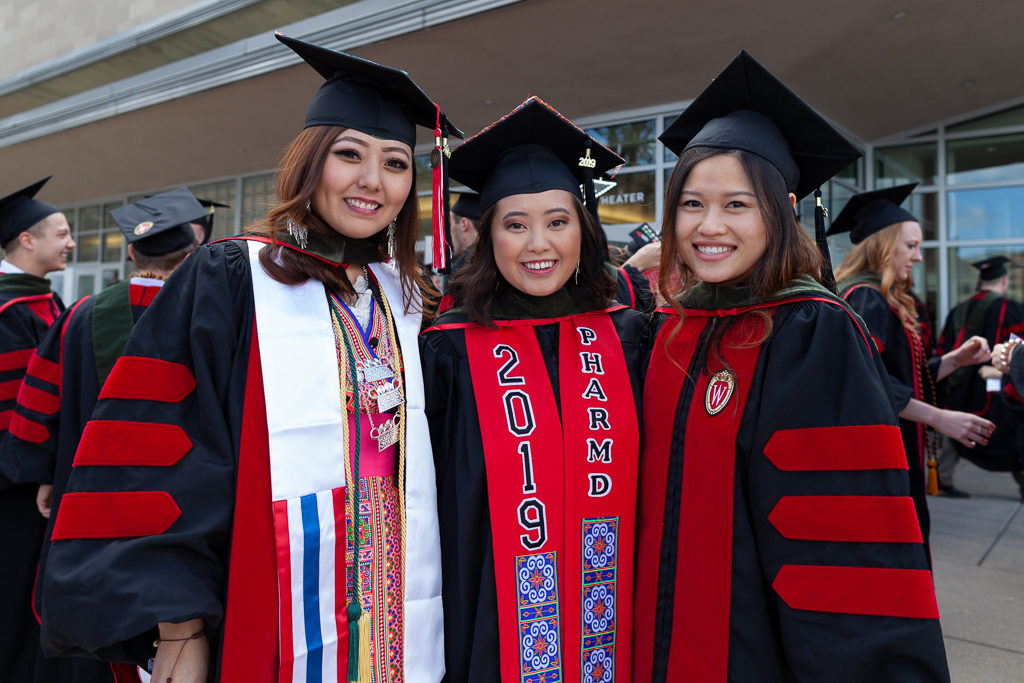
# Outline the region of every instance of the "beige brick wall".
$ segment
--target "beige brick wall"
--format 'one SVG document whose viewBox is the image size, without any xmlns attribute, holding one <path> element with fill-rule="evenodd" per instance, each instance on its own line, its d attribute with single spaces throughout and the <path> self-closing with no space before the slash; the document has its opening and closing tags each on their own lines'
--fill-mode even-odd
<svg viewBox="0 0 1024 683">
<path fill-rule="evenodd" d="M 197 0 L 0 0 L 0 24 L 3 28 L 3 58 L 0 62 L 0 78 L 6 78 L 28 68 L 116 35 L 134 27 L 193 4 Z"/>
</svg>

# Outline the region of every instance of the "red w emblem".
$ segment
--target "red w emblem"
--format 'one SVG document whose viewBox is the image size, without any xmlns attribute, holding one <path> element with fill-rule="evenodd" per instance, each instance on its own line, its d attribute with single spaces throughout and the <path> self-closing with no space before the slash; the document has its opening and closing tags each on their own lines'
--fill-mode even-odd
<svg viewBox="0 0 1024 683">
<path fill-rule="evenodd" d="M 705 397 L 705 409 L 709 416 L 715 415 L 724 409 L 731 397 L 735 387 L 735 376 L 728 370 L 722 370 L 711 377 L 708 384 Z"/>
</svg>

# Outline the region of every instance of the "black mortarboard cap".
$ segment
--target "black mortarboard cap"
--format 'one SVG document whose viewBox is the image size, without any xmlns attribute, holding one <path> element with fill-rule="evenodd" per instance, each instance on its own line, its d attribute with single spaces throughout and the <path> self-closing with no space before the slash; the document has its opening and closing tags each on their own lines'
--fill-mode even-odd
<svg viewBox="0 0 1024 683">
<path fill-rule="evenodd" d="M 978 270 L 980 279 L 985 280 L 991 280 L 1002 277 L 1007 274 L 1006 265 L 1012 263 L 1012 260 L 1004 256 L 996 256 L 984 260 L 972 263 L 971 265 Z"/>
<path fill-rule="evenodd" d="M 61 211 L 52 205 L 33 198 L 52 176 L 47 177 L 8 195 L 0 199 L 0 247 L 4 247 L 20 234 L 45 218 Z"/>
<path fill-rule="evenodd" d="M 481 207 L 485 210 L 504 197 L 520 194 L 530 194 L 556 189 L 565 190 L 582 199 L 580 185 L 598 175 L 623 164 L 624 159 L 594 139 L 539 98 L 531 97 L 506 116 L 479 132 L 453 151 L 449 170 L 451 177 L 480 193 Z"/>
<path fill-rule="evenodd" d="M 151 196 L 111 211 L 111 215 L 129 243 L 140 253 L 149 256 L 158 256 L 183 248 L 195 241 L 195 233 L 190 223 L 200 223 L 207 214 L 206 208 L 184 187 L 171 191 Z"/>
<path fill-rule="evenodd" d="M 230 208 L 229 205 L 211 200 L 200 198 L 196 198 L 199 202 L 207 211 L 206 216 L 201 220 L 191 221 L 203 226 L 203 239 L 201 244 L 207 244 L 210 240 L 212 234 L 214 217 L 216 208 Z"/>
<path fill-rule="evenodd" d="M 306 113 L 305 126 L 330 125 L 351 128 L 378 138 L 398 140 L 414 148 L 416 143 L 415 125 L 420 125 L 432 130 L 438 125 L 439 109 L 404 71 L 384 66 L 368 60 L 293 38 L 278 32 L 276 38 L 289 47 L 326 79 L 314 97 Z M 440 112 L 440 122 L 449 135 L 461 138 L 463 134 Z"/>
<path fill-rule="evenodd" d="M 453 214 L 475 221 L 479 221 L 482 216 L 482 212 L 480 204 L 480 195 L 473 192 L 461 192 L 457 200 L 451 209 Z"/>
<path fill-rule="evenodd" d="M 677 155 L 692 147 L 705 147 L 743 150 L 764 158 L 782 173 L 789 190 L 800 200 L 862 155 L 861 151 L 796 94 L 745 51 L 741 52 L 658 138 Z"/>
<path fill-rule="evenodd" d="M 891 225 L 908 221 L 919 221 L 914 215 L 899 205 L 912 193 L 918 182 L 869 191 L 852 196 L 833 222 L 827 234 L 833 235 L 849 232 L 852 244 L 858 244 L 869 236 Z"/>
</svg>

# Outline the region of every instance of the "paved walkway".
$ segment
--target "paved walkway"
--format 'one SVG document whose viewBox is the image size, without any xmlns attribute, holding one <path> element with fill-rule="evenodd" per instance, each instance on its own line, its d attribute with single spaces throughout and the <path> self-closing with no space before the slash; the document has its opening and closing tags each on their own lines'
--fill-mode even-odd
<svg viewBox="0 0 1024 683">
<path fill-rule="evenodd" d="M 1024 511 L 1018 488 L 1009 473 L 991 473 L 961 460 L 955 474 L 955 485 L 971 493 L 969 500 L 929 496 L 934 576 L 950 669 L 953 683 L 1021 683 L 1024 679 Z"/>
</svg>

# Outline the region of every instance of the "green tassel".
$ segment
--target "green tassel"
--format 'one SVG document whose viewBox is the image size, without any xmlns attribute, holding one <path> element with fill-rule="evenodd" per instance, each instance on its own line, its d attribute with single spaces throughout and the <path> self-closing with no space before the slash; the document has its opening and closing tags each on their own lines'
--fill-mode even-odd
<svg viewBox="0 0 1024 683">
<path fill-rule="evenodd" d="M 358 622 L 362 611 L 360 606 L 356 601 L 352 601 L 348 605 L 346 609 L 348 624 L 348 661 L 346 681 L 358 681 L 359 647 L 359 629 Z"/>
</svg>

